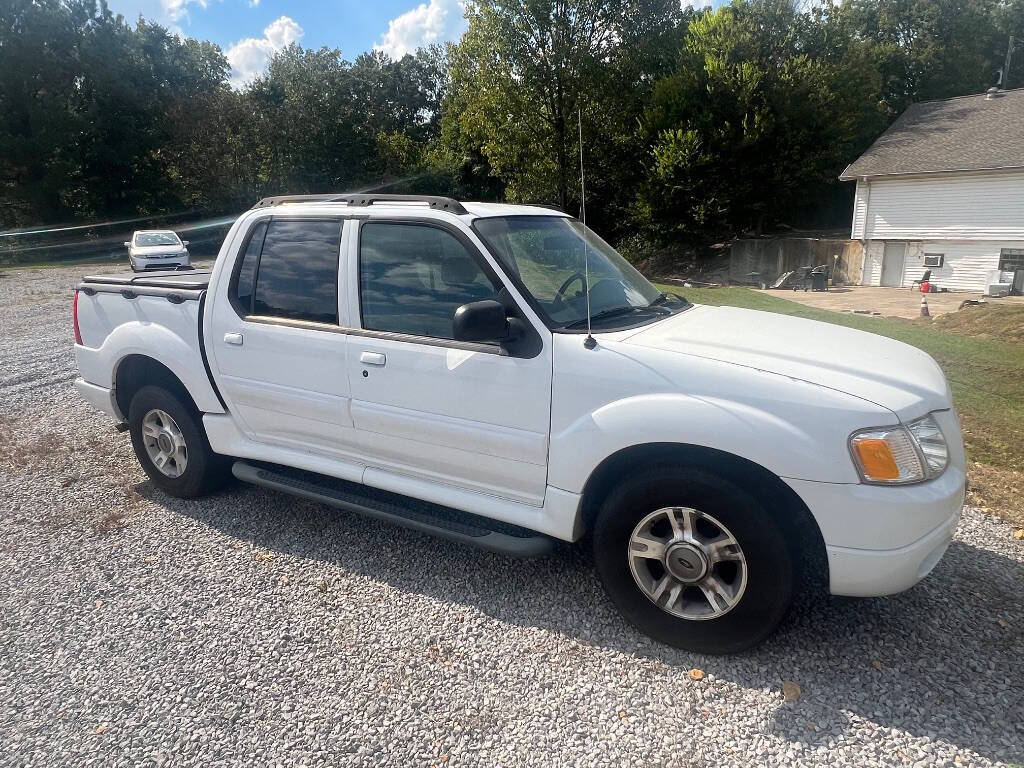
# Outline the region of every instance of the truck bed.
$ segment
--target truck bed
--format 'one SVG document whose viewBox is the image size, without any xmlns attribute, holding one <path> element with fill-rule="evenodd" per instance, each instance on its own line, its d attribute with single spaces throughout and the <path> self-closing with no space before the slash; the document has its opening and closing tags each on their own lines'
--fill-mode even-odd
<svg viewBox="0 0 1024 768">
<path fill-rule="evenodd" d="M 224 409 L 210 380 L 202 338 L 203 302 L 211 275 L 209 271 L 188 270 L 92 275 L 83 278 L 76 287 L 75 308 L 80 339 L 75 348 L 76 359 L 82 379 L 98 388 L 111 389 L 115 387 L 114 376 L 126 351 L 133 355 L 141 354 L 156 359 L 182 382 L 200 410 L 206 413 L 222 413 Z"/>
</svg>

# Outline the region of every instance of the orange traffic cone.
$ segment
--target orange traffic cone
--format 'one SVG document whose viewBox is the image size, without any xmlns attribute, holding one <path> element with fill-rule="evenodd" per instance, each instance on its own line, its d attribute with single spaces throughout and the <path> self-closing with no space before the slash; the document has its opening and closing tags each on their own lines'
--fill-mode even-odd
<svg viewBox="0 0 1024 768">
<path fill-rule="evenodd" d="M 926 298 L 924 295 L 922 295 L 920 311 L 920 315 L 923 317 L 930 317 L 930 313 Z"/>
</svg>

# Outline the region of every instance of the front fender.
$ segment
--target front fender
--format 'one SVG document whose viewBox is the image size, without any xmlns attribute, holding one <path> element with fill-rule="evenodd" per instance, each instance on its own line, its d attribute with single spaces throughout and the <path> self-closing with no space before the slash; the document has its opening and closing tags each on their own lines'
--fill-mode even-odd
<svg viewBox="0 0 1024 768">
<path fill-rule="evenodd" d="M 580 493 L 592 471 L 606 458 L 623 449 L 651 443 L 669 443 L 701 446 L 732 454 L 764 467 L 778 476 L 836 483 L 856 483 L 858 479 L 847 451 L 846 439 L 858 419 L 836 419 L 831 425 L 812 418 L 788 418 L 752 404 L 710 396 L 697 396 L 674 393 L 656 393 L 628 397 L 610 402 L 578 418 L 551 438 L 549 484 L 565 490 Z"/>
<path fill-rule="evenodd" d="M 114 388 L 118 366 L 130 355 L 139 355 L 153 359 L 165 366 L 182 382 L 200 411 L 207 413 L 225 413 L 213 387 L 203 363 L 198 341 L 187 341 L 166 327 L 151 322 L 131 321 L 119 325 L 111 331 L 98 349 L 75 345 L 76 360 L 83 378 L 90 383 L 109 388 Z"/>
</svg>

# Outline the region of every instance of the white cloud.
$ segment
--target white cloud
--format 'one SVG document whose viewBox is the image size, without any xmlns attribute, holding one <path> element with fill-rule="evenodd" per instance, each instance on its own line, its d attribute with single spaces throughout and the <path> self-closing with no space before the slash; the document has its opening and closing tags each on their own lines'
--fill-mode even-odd
<svg viewBox="0 0 1024 768">
<path fill-rule="evenodd" d="M 300 41 L 305 32 L 300 25 L 288 16 L 282 16 L 265 27 L 263 38 L 246 38 L 232 45 L 226 52 L 226 57 L 231 67 L 230 84 L 236 88 L 242 88 L 256 77 L 264 72 L 273 54 L 285 48 L 292 43 Z"/>
<path fill-rule="evenodd" d="M 166 17 L 173 22 L 177 22 L 184 18 L 188 18 L 188 5 L 193 4 L 199 5 L 204 11 L 208 6 L 207 0 L 161 0 L 161 6 Z"/>
<path fill-rule="evenodd" d="M 254 8 L 259 6 L 260 0 L 249 0 L 248 4 L 250 8 Z"/>
<path fill-rule="evenodd" d="M 388 29 L 375 48 L 397 59 L 408 53 L 413 53 L 417 48 L 435 43 L 458 39 L 466 29 L 463 4 L 460 0 L 429 0 L 389 21 Z"/>
<path fill-rule="evenodd" d="M 713 7 L 713 3 L 712 0 L 681 0 L 681 8 L 691 7 L 698 10 L 705 8 Z"/>
</svg>

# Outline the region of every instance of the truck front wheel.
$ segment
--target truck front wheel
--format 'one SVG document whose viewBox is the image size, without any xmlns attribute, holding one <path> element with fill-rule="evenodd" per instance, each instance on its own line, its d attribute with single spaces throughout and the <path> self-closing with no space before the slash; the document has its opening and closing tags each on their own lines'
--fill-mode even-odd
<svg viewBox="0 0 1024 768">
<path fill-rule="evenodd" d="M 161 387 L 149 385 L 141 388 L 132 398 L 129 410 L 129 424 L 133 448 L 142 467 L 154 484 L 169 495 L 182 498 L 191 498 L 207 494 L 222 485 L 229 476 L 226 458 L 214 453 L 210 447 L 201 424 L 201 417 L 190 403 L 186 404 L 179 396 Z"/>
<path fill-rule="evenodd" d="M 739 652 L 762 641 L 778 626 L 790 603 L 794 578 L 793 558 L 783 528 L 755 498 L 726 478 L 704 469 L 668 465 L 650 468 L 629 478 L 611 492 L 599 510 L 595 523 L 593 541 L 597 569 L 608 594 L 624 616 L 640 630 L 661 642 L 696 652 L 718 654 Z"/>
</svg>

